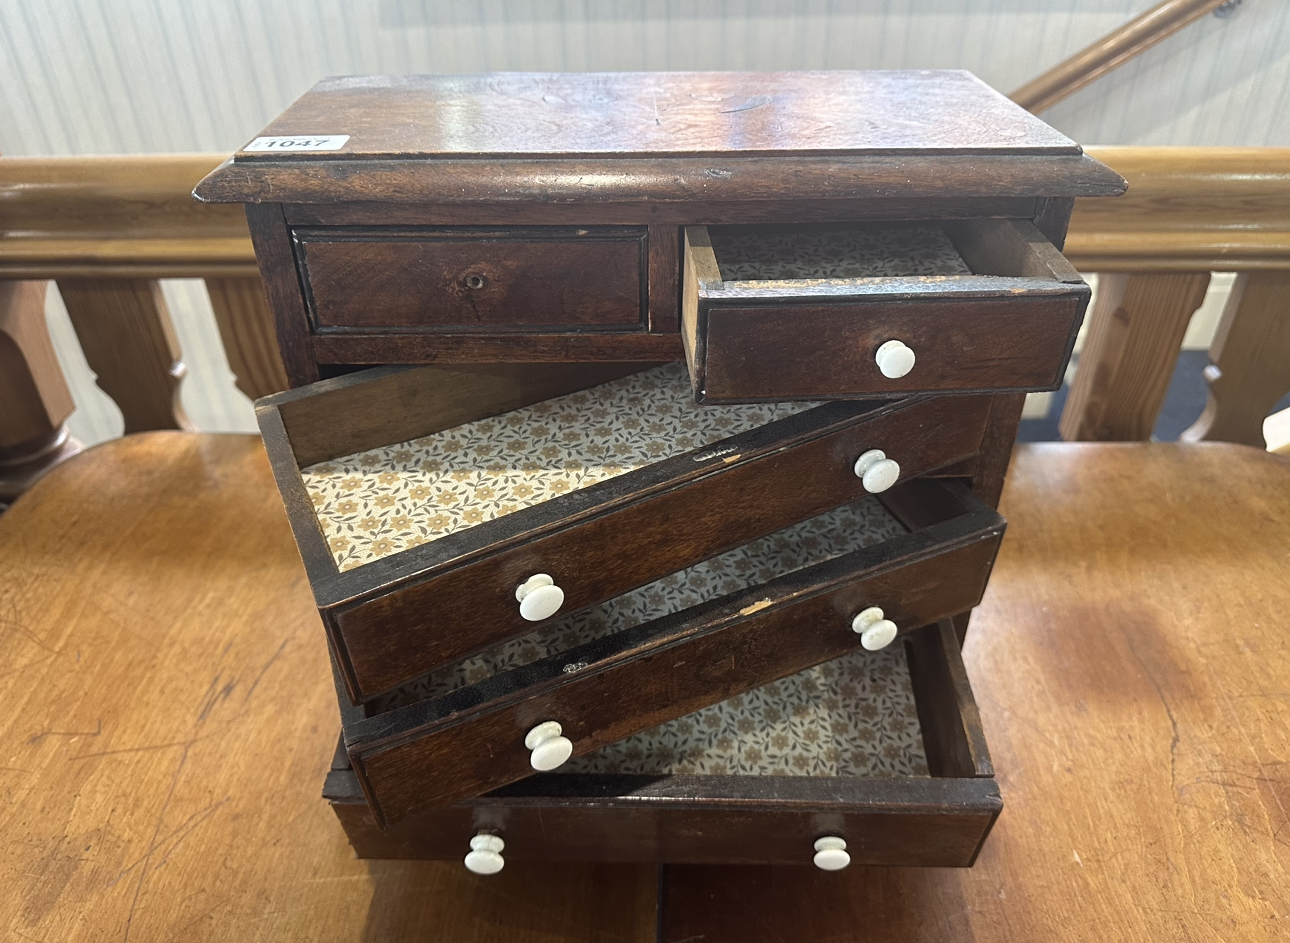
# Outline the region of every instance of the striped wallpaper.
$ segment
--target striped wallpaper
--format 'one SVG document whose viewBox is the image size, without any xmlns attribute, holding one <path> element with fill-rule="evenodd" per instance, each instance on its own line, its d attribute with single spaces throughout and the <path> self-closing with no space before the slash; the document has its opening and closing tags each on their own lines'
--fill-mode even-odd
<svg viewBox="0 0 1290 943">
<path fill-rule="evenodd" d="M 1150 6 L 1155 0 L 582 0 L 0 0 L 0 154 L 20 155 L 234 150 L 320 77 L 337 74 L 511 70 L 967 68 L 1007 92 Z M 1078 141 L 1103 144 L 1290 145 L 1290 1 L 1244 0 L 1229 17 L 1208 16 L 1048 111 L 1043 117 Z M 253 429 L 249 403 L 232 388 L 201 283 L 176 281 L 166 288 L 190 371 L 183 395 L 191 416 L 203 429 Z M 120 420 L 109 400 L 94 388 L 55 292 L 50 293 L 50 324 L 80 407 L 71 424 L 75 433 L 92 442 L 119 434 Z"/>
<path fill-rule="evenodd" d="M 968 68 L 1007 92 L 1151 5 L 1153 0 L 644 0 L 116 0 L 0 0 L 0 152 L 14 155 L 212 150 L 228 152 L 244 142 L 316 80 L 331 74 L 526 70 L 782 69 L 938 67 Z M 1075 139 L 1088 143 L 1290 145 L 1290 5 L 1283 0 L 1245 0 L 1230 17 L 1209 16 L 1049 111 L 1046 118 Z"/>
</svg>

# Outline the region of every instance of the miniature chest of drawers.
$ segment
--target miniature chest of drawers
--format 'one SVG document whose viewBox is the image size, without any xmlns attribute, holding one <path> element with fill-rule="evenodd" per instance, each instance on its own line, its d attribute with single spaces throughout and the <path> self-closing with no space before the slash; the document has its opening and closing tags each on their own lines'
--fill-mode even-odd
<svg viewBox="0 0 1290 943">
<path fill-rule="evenodd" d="M 332 79 L 319 84 L 196 189 L 199 199 L 245 203 L 292 390 L 259 402 L 258 417 L 331 646 L 344 734 L 326 792 L 359 854 L 466 858 L 473 870 L 497 870 L 502 857 L 586 859 L 970 865 L 1001 805 L 957 646 L 966 614 L 982 596 L 1005 523 L 994 511 L 1025 391 L 1059 387 L 1090 291 L 1059 253 L 1074 197 L 1120 193 L 1125 183 L 1063 136 L 963 72 L 503 75 Z"/>
<path fill-rule="evenodd" d="M 874 396 L 919 392 L 1054 389 L 1087 301 L 1087 289 L 1059 254 L 1074 196 L 1117 194 L 1125 182 L 1068 139 L 965 72 L 523 74 L 344 78 L 319 83 L 196 189 L 199 200 L 246 203 L 257 255 L 275 314 L 284 362 L 293 386 L 316 380 L 344 365 L 521 361 L 688 361 L 698 396 L 709 401 Z M 866 257 L 875 243 L 889 253 L 885 265 Z"/>
</svg>

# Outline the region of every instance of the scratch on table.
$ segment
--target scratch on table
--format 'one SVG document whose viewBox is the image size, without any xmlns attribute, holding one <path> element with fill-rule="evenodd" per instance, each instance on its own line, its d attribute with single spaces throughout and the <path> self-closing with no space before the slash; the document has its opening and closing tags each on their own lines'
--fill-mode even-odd
<svg viewBox="0 0 1290 943">
<path fill-rule="evenodd" d="M 185 765 L 191 744 L 186 746 L 177 764 L 167 793 L 157 817 L 149 849 L 144 858 L 129 910 L 122 943 L 128 943 L 142 887 L 148 872 L 148 861 L 157 846 L 157 837 L 160 833 L 168 806 L 173 797 L 181 772 Z"/>
<path fill-rule="evenodd" d="M 226 683 L 222 688 L 218 687 L 223 672 L 217 672 L 204 696 L 204 701 L 197 720 L 198 725 L 204 721 L 217 704 L 230 696 L 237 683 L 236 677 Z"/>
<path fill-rule="evenodd" d="M 131 753 L 147 752 L 183 746 L 185 750 L 206 737 L 193 737 L 185 740 L 123 748 L 82 754 L 68 758 L 72 760 L 79 760 Z"/>
<path fill-rule="evenodd" d="M 28 741 L 28 745 L 33 745 L 50 736 L 61 736 L 74 737 L 87 736 L 96 737 L 100 735 L 102 731 L 102 722 L 101 718 L 97 722 L 96 729 L 92 731 L 64 731 L 48 730 L 32 736 Z"/>
<path fill-rule="evenodd" d="M 295 633 L 293 633 L 284 639 L 278 648 L 270 658 L 263 666 L 246 692 L 244 696 L 244 704 L 249 699 L 268 670 L 273 665 L 292 639 Z"/>
</svg>

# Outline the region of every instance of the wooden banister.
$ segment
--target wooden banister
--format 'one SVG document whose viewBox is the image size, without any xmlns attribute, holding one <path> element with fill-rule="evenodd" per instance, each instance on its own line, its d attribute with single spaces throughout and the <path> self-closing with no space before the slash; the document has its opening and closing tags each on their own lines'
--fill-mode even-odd
<svg viewBox="0 0 1290 943">
<path fill-rule="evenodd" d="M 205 277 L 229 361 L 239 387 L 255 398 L 287 387 L 242 207 L 197 203 L 190 194 L 195 184 L 224 159 L 219 155 L 163 155 L 0 159 L 0 279 L 55 279 L 89 365 L 103 388 L 122 410 L 126 432 L 189 427 L 178 397 L 186 370 L 172 321 L 156 279 Z"/>
<path fill-rule="evenodd" d="M 1089 147 L 1087 152 L 1115 169 L 1129 181 L 1128 192 L 1115 199 L 1077 199 L 1064 252 L 1080 271 L 1091 272 L 1178 271 L 1242 271 L 1290 268 L 1290 148 L 1112 147 Z"/>
<path fill-rule="evenodd" d="M 1290 363 L 1285 274 L 1290 271 L 1290 149 L 1102 147 L 1088 150 L 1129 179 L 1129 194 L 1115 200 L 1077 200 L 1065 251 L 1080 270 L 1106 274 L 1061 428 L 1071 438 L 1143 438 L 1151 431 L 1183 331 L 1212 270 L 1243 272 L 1211 354 L 1212 408 L 1192 436 L 1250 440 L 1250 423 L 1232 418 L 1276 398 L 1283 381 L 1276 365 Z M 156 278 L 204 277 L 237 386 L 254 398 L 287 386 L 242 209 L 198 203 L 190 197 L 193 185 L 223 159 L 218 155 L 159 155 L 130 157 L 0 158 L 0 280 L 56 279 L 90 362 L 124 412 L 128 430 L 185 426 L 177 396 L 184 368 Z M 43 406 L 54 434 L 62 407 L 56 395 Z M 10 338 L 6 349 L 12 361 L 19 348 Z"/>
<path fill-rule="evenodd" d="M 1023 107 L 1033 112 L 1042 111 L 1125 63 L 1184 27 L 1222 5 L 1226 0 L 1166 0 L 1131 20 L 1013 92 L 1010 97 Z"/>
<path fill-rule="evenodd" d="M 1103 273 L 1098 297 L 1089 315 L 1087 338 L 1060 423 L 1061 434 L 1068 440 L 1142 440 L 1151 436 L 1189 320 L 1204 298 L 1210 270 L 1241 272 L 1210 350 L 1210 402 L 1205 414 L 1185 436 L 1263 446 L 1262 417 L 1290 387 L 1290 160 L 1290 148 L 1169 148 L 1107 147 L 1088 150 L 1128 179 L 1128 193 L 1114 200 L 1077 200 L 1064 252 L 1081 271 Z"/>
<path fill-rule="evenodd" d="M 175 154 L 0 159 L 0 278 L 52 279 L 94 277 L 163 278 L 258 275 L 243 209 L 234 205 L 200 205 L 191 196 L 192 187 L 224 159 L 221 155 Z"/>
</svg>

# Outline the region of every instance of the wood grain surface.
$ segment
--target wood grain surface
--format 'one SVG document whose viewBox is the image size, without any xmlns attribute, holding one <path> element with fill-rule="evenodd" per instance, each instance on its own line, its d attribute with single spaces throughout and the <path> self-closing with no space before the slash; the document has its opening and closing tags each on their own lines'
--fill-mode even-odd
<svg viewBox="0 0 1290 943">
<path fill-rule="evenodd" d="M 878 71 L 534 73 L 341 77 L 321 80 L 265 129 L 263 135 L 346 134 L 351 137 L 338 152 L 236 152 L 235 163 L 382 157 L 644 156 L 666 154 L 774 154 L 788 151 L 892 154 L 931 148 L 952 153 L 1078 154 L 1079 146 L 966 71 Z"/>
<path fill-rule="evenodd" d="M 319 791 L 332 760 L 338 718 L 322 632 L 261 446 L 255 437 L 158 433 L 112 441 L 66 463 L 21 498 L 0 520 L 0 739 L 0 834 L 0 925 L 12 940 L 348 941 L 353 940 L 642 941 L 654 938 L 655 869 L 511 864 L 497 880 L 479 881 L 457 863 L 359 862 Z"/>
<path fill-rule="evenodd" d="M 475 879 L 456 863 L 357 862 L 319 791 L 335 746 L 335 701 L 316 615 L 263 454 L 252 437 L 154 433 L 103 445 L 58 467 L 0 519 L 0 631 L 4 803 L 0 805 L 0 924 L 17 940 L 652 940 L 654 870 L 511 864 L 497 879 Z M 1286 835 L 1290 578 L 1290 464 L 1256 450 L 1231 445 L 1059 444 L 1019 449 L 1003 504 L 1011 525 L 989 591 L 968 635 L 967 660 L 1007 807 L 972 871 L 670 868 L 664 935 L 670 941 L 906 939 L 1000 941 L 1283 939 L 1290 902 Z"/>
<path fill-rule="evenodd" d="M 1290 463 L 1244 446 L 1051 444 L 1018 448 L 1001 507 L 1010 524 L 988 593 L 974 617 L 964 652 L 1003 795 L 1004 810 L 972 871 L 848 869 L 836 874 L 789 868 L 668 868 L 662 937 L 668 941 L 1011 941 L 1284 940 L 1289 912 L 1290 709 L 1286 680 L 1290 675 Z"/>
<path fill-rule="evenodd" d="M 576 229 L 545 227 L 536 229 L 362 230 L 293 230 L 315 330 L 334 328 L 412 328 L 463 332 L 497 330 L 645 329 L 647 231 L 641 227 Z"/>
<path fill-rule="evenodd" d="M 1059 424 L 1060 435 L 1067 441 L 1146 441 L 1151 434 L 1174 372 L 1178 352 L 1191 317 L 1203 302 L 1210 279 L 1209 271 L 1189 273 L 1157 272 L 1103 274 L 1100 278 L 1098 295 L 1090 314 L 1087 337 Z"/>
</svg>

